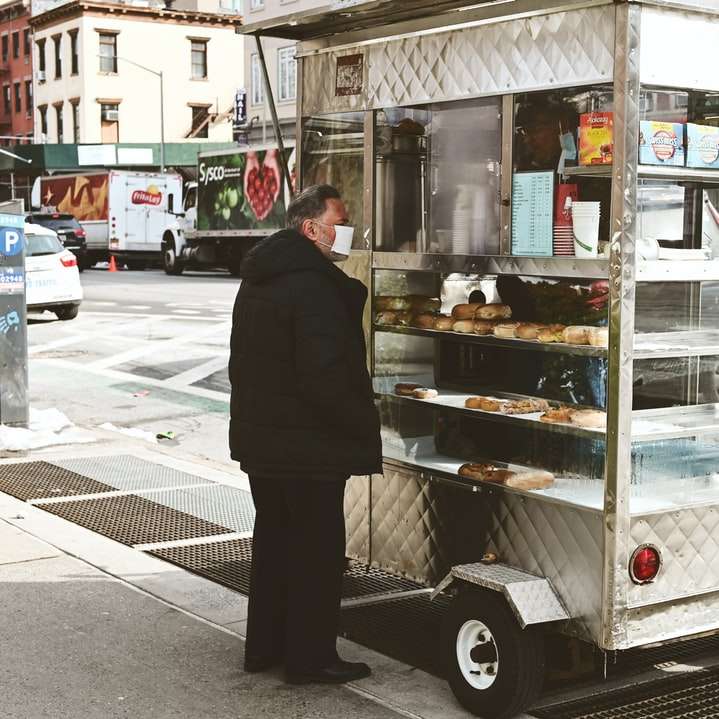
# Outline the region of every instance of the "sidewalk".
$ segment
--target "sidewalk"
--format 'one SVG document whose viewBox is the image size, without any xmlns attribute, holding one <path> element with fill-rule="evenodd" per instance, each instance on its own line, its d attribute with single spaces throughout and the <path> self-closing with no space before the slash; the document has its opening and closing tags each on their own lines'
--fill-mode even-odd
<svg viewBox="0 0 719 719">
<path fill-rule="evenodd" d="M 298 689 L 284 684 L 280 673 L 248 676 L 241 671 L 244 643 L 239 636 L 191 616 L 43 542 L 0 520 L 0 593 L 2 649 L 0 659 L 3 693 L 0 715 L 5 719 L 84 719 L 124 717 L 182 718 L 293 717 L 390 719 L 401 715 L 346 688 L 314 686 Z"/>
</svg>

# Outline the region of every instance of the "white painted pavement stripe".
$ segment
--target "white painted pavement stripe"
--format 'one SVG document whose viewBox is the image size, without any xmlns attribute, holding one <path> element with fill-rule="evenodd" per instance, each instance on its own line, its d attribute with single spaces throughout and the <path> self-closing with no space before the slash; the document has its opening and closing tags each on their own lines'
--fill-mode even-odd
<svg viewBox="0 0 719 719">
<path fill-rule="evenodd" d="M 171 312 L 175 314 L 192 315 L 197 315 L 201 314 L 201 310 L 181 309 L 175 309 Z"/>
<path fill-rule="evenodd" d="M 79 371 L 86 371 L 98 376 L 170 390 L 197 397 L 214 400 L 225 403 L 229 403 L 229 394 L 199 387 L 187 386 L 180 388 L 169 388 L 164 381 L 111 369 L 93 367 L 89 365 L 62 359 L 40 359 L 44 362 L 53 363 L 57 366 Z"/>
<path fill-rule="evenodd" d="M 223 322 L 194 333 L 187 333 L 169 340 L 156 340 L 150 347 L 145 346 L 131 349 L 113 356 L 100 359 L 86 365 L 87 368 L 96 369 L 104 369 L 122 364 L 149 354 L 167 354 L 167 350 L 176 348 L 189 343 L 194 343 L 203 338 L 222 332 L 230 333 L 231 323 Z"/>
<path fill-rule="evenodd" d="M 100 312 L 86 311 L 81 313 L 80 317 L 86 316 L 101 317 L 121 317 L 127 319 L 134 317 L 145 318 L 149 321 L 160 320 L 179 320 L 181 319 L 189 321 L 208 321 L 217 322 L 219 318 L 212 316 L 187 316 L 180 318 L 175 315 L 169 314 L 163 314 L 131 312 Z"/>
<path fill-rule="evenodd" d="M 203 482 L 195 484 L 144 489 L 109 490 L 110 491 L 81 495 L 77 495 L 29 500 L 29 504 L 36 506 L 40 506 L 52 504 L 72 502 L 85 500 L 134 495 L 142 495 L 155 493 L 199 488 L 216 486 L 216 483 Z"/>
<path fill-rule="evenodd" d="M 127 305 L 128 309 L 139 310 L 146 310 L 151 309 L 151 305 Z"/>
<path fill-rule="evenodd" d="M 66 337 L 39 345 L 29 346 L 28 349 L 28 354 L 33 354 L 50 350 L 83 341 L 87 338 L 87 333 L 81 333 L 72 336 Z"/>
<path fill-rule="evenodd" d="M 202 364 L 174 376 L 165 381 L 165 386 L 170 387 L 183 387 L 205 378 L 217 371 L 227 367 L 230 355 L 226 355 L 219 357 L 215 357 Z"/>
<path fill-rule="evenodd" d="M 150 551 L 158 549 L 165 549 L 215 543 L 226 541 L 251 538 L 253 534 L 252 532 L 246 532 L 240 533 L 233 532 L 225 534 L 207 536 L 205 537 L 196 537 L 188 539 L 132 545 L 134 549 L 142 551 Z"/>
<path fill-rule="evenodd" d="M 113 301 L 109 301 L 87 300 L 83 300 L 83 304 L 90 304 L 100 306 L 117 306 L 119 302 Z"/>
</svg>

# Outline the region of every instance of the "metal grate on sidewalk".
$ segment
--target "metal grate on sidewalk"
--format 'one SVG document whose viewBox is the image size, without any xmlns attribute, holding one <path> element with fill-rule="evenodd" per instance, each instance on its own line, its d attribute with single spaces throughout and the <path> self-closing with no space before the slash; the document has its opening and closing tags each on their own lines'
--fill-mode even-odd
<svg viewBox="0 0 719 719">
<path fill-rule="evenodd" d="M 532 716 L 542 719 L 709 719 L 719 716 L 719 668 L 659 680 L 615 692 L 605 696 L 594 696 L 577 701 L 553 705 L 530 711 Z"/>
<path fill-rule="evenodd" d="M 44 510 L 124 544 L 130 545 L 187 539 L 228 533 L 232 530 L 134 495 L 126 495 L 46 504 L 40 507 Z"/>
<path fill-rule="evenodd" d="M 69 470 L 44 461 L 17 463 L 0 465 L 0 491 L 24 501 L 101 493 L 112 491 L 113 487 Z"/>
</svg>

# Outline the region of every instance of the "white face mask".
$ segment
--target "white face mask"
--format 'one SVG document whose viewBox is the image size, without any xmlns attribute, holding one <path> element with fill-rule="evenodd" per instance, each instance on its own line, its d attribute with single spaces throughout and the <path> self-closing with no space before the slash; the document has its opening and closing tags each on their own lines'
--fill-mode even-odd
<svg viewBox="0 0 719 719">
<path fill-rule="evenodd" d="M 326 247 L 330 247 L 330 259 L 334 262 L 338 262 L 346 260 L 349 256 L 352 245 L 354 231 L 354 227 L 345 225 L 333 225 L 335 233 L 335 240 L 331 245 L 323 242 L 317 242 Z"/>
</svg>

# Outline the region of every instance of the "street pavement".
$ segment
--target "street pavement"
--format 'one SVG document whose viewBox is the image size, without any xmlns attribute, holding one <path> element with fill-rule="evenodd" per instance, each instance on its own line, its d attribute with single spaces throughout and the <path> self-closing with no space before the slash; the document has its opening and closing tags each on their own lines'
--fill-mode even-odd
<svg viewBox="0 0 719 719">
<path fill-rule="evenodd" d="M 457 719 L 467 717 L 441 679 L 341 639 L 341 653 L 350 659 L 369 662 L 374 676 L 348 687 L 288 687 L 279 672 L 250 677 L 241 671 L 246 614 L 245 597 L 131 547 L 118 543 L 0 492 L 0 675 L 3 679 L 0 719 L 78 719 L 112 717 L 203 719 L 208 717 L 311 717 Z M 26 460 L 131 455 L 246 492 L 248 478 L 230 461 L 227 446 L 229 391 L 226 374 L 232 305 L 238 284 L 233 277 L 203 273 L 172 278 L 159 271 L 111 273 L 93 269 L 81 275 L 86 296 L 77 319 L 62 323 L 49 314 L 31 317 L 29 329 L 30 405 L 36 409 L 57 408 L 96 438 L 93 444 L 34 450 Z M 582 686 L 542 698 L 543 703 L 609 692 L 614 688 L 657 679 L 664 672 L 675 673 L 719 664 L 718 656 L 652 670 L 610 683 Z M 130 438 L 99 427 L 109 422 L 116 427 L 143 431 L 148 440 Z M 175 432 L 174 440 L 151 441 L 158 432 Z M 18 461 L 12 454 L 0 464 Z"/>
</svg>

